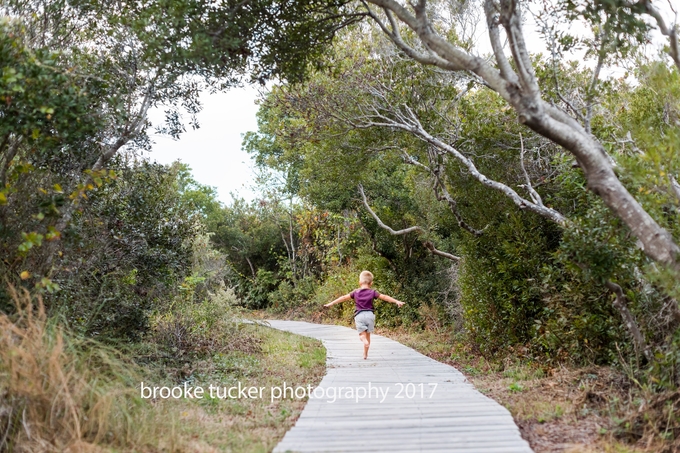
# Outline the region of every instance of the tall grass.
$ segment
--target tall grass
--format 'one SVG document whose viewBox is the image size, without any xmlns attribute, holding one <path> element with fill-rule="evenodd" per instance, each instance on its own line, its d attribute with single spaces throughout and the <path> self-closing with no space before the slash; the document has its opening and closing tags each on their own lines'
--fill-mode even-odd
<svg viewBox="0 0 680 453">
<path fill-rule="evenodd" d="M 13 288 L 8 288 L 17 309 L 12 317 L 0 312 L 0 451 L 18 452 L 77 451 L 100 451 L 99 445 L 122 448 L 137 443 L 144 434 L 144 426 L 151 426 L 140 421 L 146 411 L 138 410 L 144 402 L 134 394 L 138 384 L 135 367 L 125 361 L 113 350 L 95 342 L 72 335 L 46 316 L 42 300 L 38 297 L 34 299 L 26 290 L 18 292 Z"/>
<path fill-rule="evenodd" d="M 318 342 L 262 327 L 237 323 L 229 307 L 234 298 L 233 293 L 225 290 L 199 302 L 186 301 L 152 322 L 155 326 L 147 343 L 126 345 L 127 354 L 73 333 L 47 316 L 41 299 L 26 292 L 8 288 L 16 308 L 11 316 L 0 312 L 0 452 L 17 453 L 67 452 L 204 453 L 222 451 L 269 451 L 294 422 L 305 404 L 300 400 L 282 400 L 273 405 L 267 398 L 253 400 L 181 399 L 142 399 L 139 390 L 140 381 L 169 387 L 190 379 L 193 385 L 226 384 L 243 381 L 249 385 L 270 387 L 284 382 L 317 385 L 324 373 L 325 352 Z M 143 357 L 145 364 L 143 368 L 126 355 L 138 361 Z M 140 357 L 139 351 L 156 353 Z"/>
</svg>

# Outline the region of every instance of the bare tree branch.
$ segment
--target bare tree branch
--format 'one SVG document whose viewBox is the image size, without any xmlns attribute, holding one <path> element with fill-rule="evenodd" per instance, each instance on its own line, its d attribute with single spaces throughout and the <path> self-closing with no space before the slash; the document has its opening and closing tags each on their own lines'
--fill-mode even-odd
<svg viewBox="0 0 680 453">
<path fill-rule="evenodd" d="M 544 206 L 541 198 L 539 194 L 535 190 L 532 185 L 530 178 L 524 164 L 524 157 L 525 151 L 523 139 L 521 132 L 519 135 L 520 139 L 521 148 L 520 155 L 520 163 L 522 171 L 525 177 L 526 184 L 519 186 L 526 188 L 530 195 L 534 203 L 540 206 Z"/>
<path fill-rule="evenodd" d="M 8 145 L 7 151 L 0 161 L 0 187 L 5 187 L 7 175 L 7 171 L 18 152 L 22 141 L 22 136 L 16 137 L 8 137 L 9 147 Z"/>
<path fill-rule="evenodd" d="M 446 60 L 441 58 L 435 54 L 420 52 L 407 44 L 401 36 L 398 25 L 391 10 L 382 8 L 390 24 L 390 29 L 384 23 L 373 11 L 368 5 L 364 3 L 370 17 L 376 22 L 381 29 L 399 49 L 408 57 L 422 64 L 436 66 L 446 70 L 455 71 L 464 69 L 451 63 Z"/>
<path fill-rule="evenodd" d="M 427 22 L 427 17 L 422 14 L 418 19 L 403 6 L 395 0 L 365 0 L 370 3 L 392 12 L 397 19 L 416 32 L 422 43 L 440 57 L 461 70 L 469 71 L 478 76 L 491 88 L 499 93 L 505 99 L 510 99 L 510 94 L 506 88 L 506 84 L 499 71 L 482 58 L 474 56 L 451 44 L 444 38 L 435 33 L 432 27 Z"/>
<path fill-rule="evenodd" d="M 153 100 L 154 90 L 153 86 L 151 82 L 146 91 L 140 107 L 134 119 L 125 129 L 117 141 L 107 147 L 106 151 L 102 153 L 92 168 L 92 171 L 96 171 L 101 170 L 108 161 L 126 144 L 140 134 L 144 127 L 149 109 Z"/>
<path fill-rule="evenodd" d="M 426 230 L 419 226 L 414 226 L 399 230 L 395 230 L 384 223 L 375 212 L 371 209 L 361 184 L 358 188 L 361 195 L 364 206 L 381 228 L 384 229 L 393 235 L 405 235 L 414 232 L 427 233 Z M 460 260 L 460 257 L 436 249 L 430 241 L 426 241 L 422 243 L 433 254 L 444 257 L 451 260 L 456 261 Z"/>
<path fill-rule="evenodd" d="M 669 175 L 670 185 L 672 192 L 675 196 L 678 201 L 680 202 L 680 185 L 677 181 L 673 176 Z"/>
<path fill-rule="evenodd" d="M 677 24 L 674 23 L 668 26 L 660 12 L 657 8 L 653 6 L 651 0 L 641 0 L 640 3 L 645 7 L 646 13 L 655 19 L 661 33 L 669 39 L 669 53 L 679 71 L 680 69 L 680 48 L 678 40 L 678 35 Z"/>
<path fill-rule="evenodd" d="M 519 2 L 512 0 L 500 0 L 500 20 L 506 31 L 514 61 L 518 69 L 519 81 L 526 95 L 534 102 L 538 103 L 540 96 L 540 91 L 530 57 L 525 45 L 521 24 L 521 16 L 519 8 Z"/>
<path fill-rule="evenodd" d="M 408 234 L 414 232 L 426 233 L 426 230 L 419 226 L 414 226 L 407 228 L 399 230 L 395 230 L 390 227 L 384 223 L 370 207 L 361 184 L 358 187 L 360 193 L 362 197 L 363 204 L 374 219 L 382 229 L 384 229 L 393 235 L 403 235 Z"/>
<path fill-rule="evenodd" d="M 440 176 L 440 169 L 434 169 L 419 162 L 414 159 L 405 152 L 403 152 L 405 162 L 423 169 L 432 175 L 434 180 L 434 184 L 433 189 L 438 201 L 446 201 L 450 209 L 457 221 L 459 226 L 470 233 L 476 236 L 480 236 L 483 234 L 483 230 L 478 230 L 466 223 L 458 210 L 456 200 L 450 195 Z"/>
<path fill-rule="evenodd" d="M 460 260 L 460 257 L 454 255 L 447 252 L 442 251 L 435 248 L 431 241 L 425 241 L 424 243 L 423 241 L 423 246 L 427 248 L 432 254 L 443 257 L 456 262 Z"/>
<path fill-rule="evenodd" d="M 355 127 L 368 127 L 379 126 L 397 128 L 411 133 L 429 144 L 454 157 L 465 166 L 473 177 L 483 184 L 501 192 L 507 196 L 519 207 L 536 213 L 553 221 L 562 226 L 566 225 L 567 219 L 556 210 L 528 200 L 522 197 L 510 187 L 497 181 L 490 179 L 479 171 L 472 160 L 465 156 L 454 147 L 431 135 L 424 128 L 413 111 L 406 107 L 408 114 L 394 112 L 396 120 L 379 113 L 373 114 L 379 121 L 373 121 L 368 117 L 364 118 L 365 122 L 361 124 L 355 123 Z"/>
<path fill-rule="evenodd" d="M 591 125 L 593 112 L 593 104 L 595 97 L 595 89 L 599 81 L 599 77 L 603 66 L 606 55 L 606 47 L 609 41 L 610 27 L 609 29 L 610 19 L 607 19 L 599 35 L 600 47 L 598 50 L 598 58 L 596 66 L 593 73 L 586 97 L 586 113 L 584 119 L 584 125 L 587 132 L 592 134 L 592 129 Z"/>
<path fill-rule="evenodd" d="M 498 24 L 499 26 L 499 16 L 497 6 L 494 0 L 486 0 L 484 6 L 492 49 L 503 78 L 511 83 L 517 84 L 519 82 L 517 75 L 514 71 L 505 55 L 501 42 Z"/>
<path fill-rule="evenodd" d="M 372 4 L 393 13 L 394 18 L 413 31 L 420 40 L 423 46 L 452 65 L 475 74 L 515 109 L 520 122 L 572 153 L 583 170 L 590 190 L 599 196 L 613 213 L 623 221 L 639 241 L 642 249 L 649 258 L 680 271 L 680 249 L 673 238 L 640 204 L 629 192 L 614 173 L 612 162 L 601 143 L 587 131 L 585 127 L 564 111 L 542 99 L 531 61 L 525 45 L 518 2 L 514 0 L 504 0 L 487 4 L 485 10 L 490 28 L 490 37 L 500 70 L 481 58 L 472 55 L 436 32 L 426 13 L 426 1 L 421 0 L 416 4 L 403 5 L 396 0 L 365 0 L 367 4 Z M 506 186 L 480 177 L 467 165 L 473 175 L 486 184 L 504 192 L 520 206 L 553 218 L 560 223 L 565 222 L 563 216 L 520 197 Z M 502 51 L 495 25 L 499 20 L 508 37 L 519 82 L 515 81 L 508 67 L 503 63 L 506 58 Z M 641 0 L 647 8 L 648 13 L 656 19 L 662 31 L 671 41 L 671 51 L 677 64 L 677 29 L 667 27 L 651 4 L 651 0 Z M 460 152 L 409 125 L 389 125 L 390 121 L 377 121 L 391 127 L 396 127 L 416 133 L 424 140 L 445 150 L 459 159 Z M 500 11 L 497 21 L 494 14 Z"/>
<path fill-rule="evenodd" d="M 127 126 L 119 138 L 112 144 L 105 146 L 104 150 L 90 170 L 91 172 L 84 181 L 85 186 L 91 182 L 94 177 L 93 173 L 102 170 L 106 164 L 113 158 L 120 149 L 141 133 L 146 122 L 147 114 L 152 102 L 154 90 L 150 83 L 146 91 L 140 107 L 132 122 Z M 71 220 L 79 201 L 78 196 L 70 202 L 62 213 L 55 226 L 57 231 L 62 231 L 68 224 Z M 50 258 L 47 262 L 51 262 Z"/>
</svg>

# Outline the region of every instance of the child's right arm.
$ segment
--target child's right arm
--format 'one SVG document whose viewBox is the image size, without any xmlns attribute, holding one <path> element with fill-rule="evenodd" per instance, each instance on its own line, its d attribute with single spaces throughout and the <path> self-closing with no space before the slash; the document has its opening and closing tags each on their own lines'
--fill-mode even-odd
<svg viewBox="0 0 680 453">
<path fill-rule="evenodd" d="M 324 307 L 329 307 L 335 304 L 347 301 L 351 299 L 350 294 L 346 294 L 329 303 L 324 305 Z"/>
</svg>

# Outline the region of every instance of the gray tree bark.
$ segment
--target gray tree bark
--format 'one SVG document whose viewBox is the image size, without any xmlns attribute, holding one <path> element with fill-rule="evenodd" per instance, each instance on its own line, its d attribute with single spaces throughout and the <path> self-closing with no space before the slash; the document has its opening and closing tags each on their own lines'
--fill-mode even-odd
<svg viewBox="0 0 680 453">
<path fill-rule="evenodd" d="M 643 251 L 651 259 L 680 272 L 680 249 L 668 231 L 661 227 L 625 188 L 614 172 L 611 161 L 600 142 L 585 129 L 579 122 L 564 111 L 542 99 L 541 92 L 526 46 L 522 29 L 519 2 L 515 0 L 485 0 L 485 12 L 491 44 L 496 62 L 495 66 L 480 57 L 473 55 L 454 44 L 438 33 L 428 15 L 427 0 L 419 0 L 407 7 L 394 0 L 366 0 L 366 4 L 380 8 L 384 14 L 384 19 L 369 7 L 369 14 L 378 24 L 383 31 L 404 54 L 418 62 L 452 71 L 466 71 L 478 77 L 484 85 L 496 91 L 517 113 L 519 121 L 536 132 L 571 152 L 584 172 L 589 189 L 601 197 L 604 202 L 627 226 L 638 240 Z M 406 43 L 399 30 L 401 26 L 411 30 L 419 40 L 421 48 L 417 49 Z M 510 62 L 501 39 L 501 27 L 505 32 L 514 66 Z M 670 40 L 677 43 L 677 35 L 673 32 Z"/>
</svg>

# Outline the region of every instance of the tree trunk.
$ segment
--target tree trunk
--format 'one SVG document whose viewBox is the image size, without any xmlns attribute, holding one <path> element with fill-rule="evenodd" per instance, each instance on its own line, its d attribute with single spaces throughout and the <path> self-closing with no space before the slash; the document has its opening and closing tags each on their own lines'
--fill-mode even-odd
<svg viewBox="0 0 680 453">
<path fill-rule="evenodd" d="M 449 71 L 465 71 L 471 73 L 487 87 L 495 91 L 515 109 L 520 121 L 539 134 L 562 146 L 575 156 L 585 174 L 589 189 L 602 198 L 604 202 L 628 227 L 638 240 L 639 246 L 650 259 L 667 266 L 680 273 L 680 249 L 670 234 L 652 218 L 626 189 L 614 173 L 611 162 L 602 145 L 576 120 L 559 108 L 542 99 L 540 86 L 524 39 L 519 3 L 515 0 L 485 0 L 484 8 L 496 66 L 449 41 L 445 35 L 439 34 L 428 16 L 427 0 L 422 0 L 404 5 L 395 0 L 366 0 L 384 11 L 387 23 L 383 22 L 371 9 L 368 13 L 397 47 L 409 57 L 423 64 L 436 66 Z M 411 46 L 400 37 L 399 22 L 413 31 L 422 44 L 423 50 Z M 677 55 L 677 36 L 674 32 L 670 42 Z M 507 39 L 507 46 L 501 41 L 500 26 L 504 29 Z M 506 47 L 511 51 L 512 63 L 505 51 Z M 652 10 L 647 12 L 657 18 Z"/>
<path fill-rule="evenodd" d="M 651 361 L 653 357 L 650 349 L 647 344 L 643 334 L 641 332 L 634 317 L 628 308 L 627 299 L 620 285 L 609 281 L 604 284 L 615 296 L 615 300 L 612 305 L 617 309 L 622 316 L 624 323 L 632 338 L 636 347 L 637 351 L 642 353 L 647 360 Z"/>
<path fill-rule="evenodd" d="M 585 175 L 589 189 L 599 196 L 610 209 L 624 222 L 638 240 L 638 245 L 649 258 L 680 271 L 680 249 L 675 243 L 671 235 L 654 220 L 628 191 L 614 173 L 612 166 L 601 144 L 582 130 L 573 131 L 543 115 L 531 115 L 526 113 L 526 109 L 522 109 L 525 113 L 519 115 L 527 125 L 538 133 L 556 142 L 572 153 L 576 158 Z"/>
</svg>

